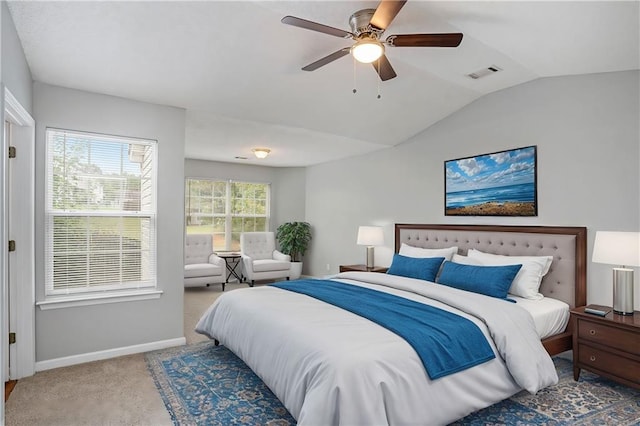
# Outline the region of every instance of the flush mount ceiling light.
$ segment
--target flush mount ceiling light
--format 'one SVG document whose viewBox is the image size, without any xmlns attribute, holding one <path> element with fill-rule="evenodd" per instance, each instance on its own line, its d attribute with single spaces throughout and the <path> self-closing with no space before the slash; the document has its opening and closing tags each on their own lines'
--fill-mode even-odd
<svg viewBox="0 0 640 426">
<path fill-rule="evenodd" d="M 371 63 L 379 59 L 384 53 L 384 45 L 380 42 L 372 38 L 364 38 L 355 43 L 351 50 L 352 54 L 356 60 L 362 63 Z"/>
<path fill-rule="evenodd" d="M 252 151 L 257 158 L 262 159 L 266 158 L 269 154 L 270 153 L 270 149 L 264 148 L 256 148 L 252 149 Z"/>
</svg>

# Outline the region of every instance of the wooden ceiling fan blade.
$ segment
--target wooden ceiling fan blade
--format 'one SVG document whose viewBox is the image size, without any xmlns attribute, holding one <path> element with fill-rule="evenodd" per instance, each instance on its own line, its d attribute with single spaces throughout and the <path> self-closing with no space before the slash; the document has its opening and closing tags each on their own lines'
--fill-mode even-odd
<svg viewBox="0 0 640 426">
<path fill-rule="evenodd" d="M 382 55 L 377 61 L 371 62 L 374 68 L 379 75 L 382 81 L 386 81 L 396 77 L 397 76 L 386 55 Z"/>
<path fill-rule="evenodd" d="M 282 23 L 306 29 L 323 33 L 342 38 L 352 38 L 353 34 L 347 31 L 325 25 L 299 18 L 291 16 L 285 16 L 281 21 Z"/>
<path fill-rule="evenodd" d="M 337 51 L 308 65 L 302 68 L 302 70 L 307 71 L 313 71 L 319 68 L 344 56 L 349 54 L 351 48 L 344 48 Z"/>
<path fill-rule="evenodd" d="M 457 47 L 461 42 L 463 37 L 463 33 L 441 33 L 437 34 L 413 34 L 391 35 L 386 39 L 386 43 L 396 47 Z"/>
<path fill-rule="evenodd" d="M 374 14 L 371 19 L 370 24 L 378 29 L 385 30 L 390 24 L 405 4 L 407 0 L 382 0 L 376 9 Z"/>
</svg>

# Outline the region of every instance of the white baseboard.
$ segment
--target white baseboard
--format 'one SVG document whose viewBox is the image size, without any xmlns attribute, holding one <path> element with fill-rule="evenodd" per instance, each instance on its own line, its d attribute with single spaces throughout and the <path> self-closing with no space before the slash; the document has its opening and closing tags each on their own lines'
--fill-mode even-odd
<svg viewBox="0 0 640 426">
<path fill-rule="evenodd" d="M 177 346 L 185 345 L 186 341 L 185 337 L 177 338 L 135 345 L 76 355 L 36 362 L 35 367 L 35 372 L 90 362 L 150 351 Z"/>
</svg>

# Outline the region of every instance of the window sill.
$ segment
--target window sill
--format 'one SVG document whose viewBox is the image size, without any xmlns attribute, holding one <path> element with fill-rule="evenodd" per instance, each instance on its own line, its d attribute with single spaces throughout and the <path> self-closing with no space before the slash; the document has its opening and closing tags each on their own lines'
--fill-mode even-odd
<svg viewBox="0 0 640 426">
<path fill-rule="evenodd" d="M 35 303 L 42 310 L 60 309 L 65 308 L 112 303 L 116 303 L 154 299 L 158 299 L 164 292 L 160 290 L 137 290 L 135 291 L 130 291 L 114 293 L 86 294 L 75 296 L 69 296 L 53 297 L 47 300 Z"/>
</svg>

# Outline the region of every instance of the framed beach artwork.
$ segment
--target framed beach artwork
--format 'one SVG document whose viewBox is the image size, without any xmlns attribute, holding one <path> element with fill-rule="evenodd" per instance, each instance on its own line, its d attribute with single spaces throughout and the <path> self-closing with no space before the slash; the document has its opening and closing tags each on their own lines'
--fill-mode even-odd
<svg viewBox="0 0 640 426">
<path fill-rule="evenodd" d="M 445 216 L 537 216 L 537 159 L 536 146 L 519 148 L 475 156 L 445 161 Z"/>
</svg>

